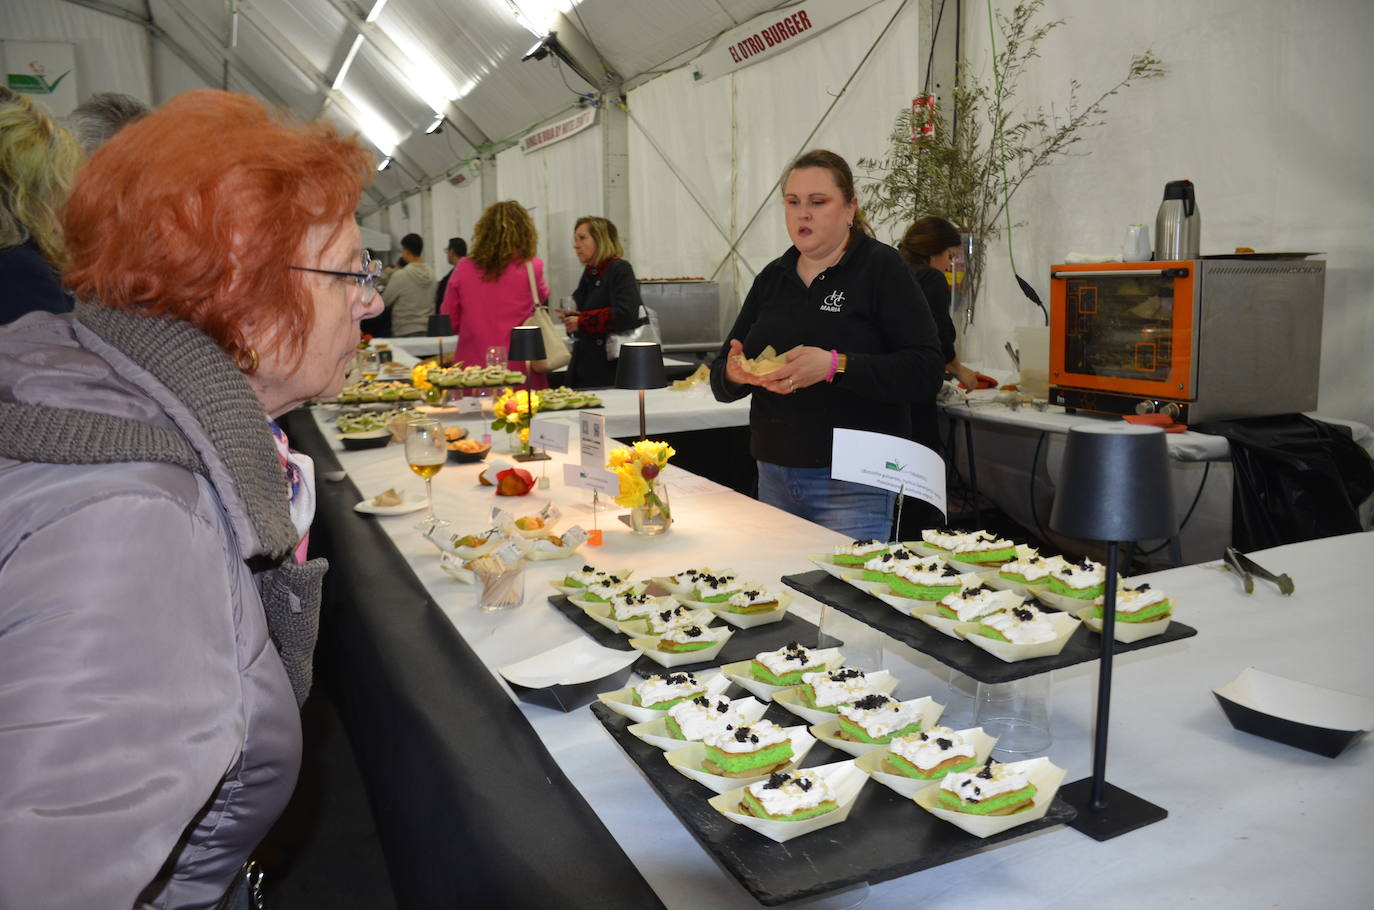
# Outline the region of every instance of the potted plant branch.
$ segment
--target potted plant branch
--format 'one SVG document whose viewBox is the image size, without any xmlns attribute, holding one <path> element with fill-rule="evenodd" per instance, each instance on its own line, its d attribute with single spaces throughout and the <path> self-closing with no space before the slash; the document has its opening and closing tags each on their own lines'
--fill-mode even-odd
<svg viewBox="0 0 1374 910">
<path fill-rule="evenodd" d="M 1081 83 L 1072 79 L 1062 112 L 1041 108 L 1021 112 L 1015 106 L 1020 82 L 1046 36 L 1066 22 L 1061 19 L 1036 25 L 1044 0 L 1032 0 L 1016 5 L 1009 14 L 995 13 L 1000 45 L 994 48 L 991 84 L 970 74 L 970 66 L 962 65 L 949 99 L 936 102 L 931 115 L 904 110 L 895 121 L 884 158 L 860 158 L 865 210 L 874 223 L 906 225 L 929 214 L 943 217 L 974 238 L 963 290 L 970 324 L 988 247 L 1011 225 L 1007 204 L 1034 171 L 1068 154 L 1086 131 L 1104 124 L 1108 100 L 1137 81 L 1160 78 L 1166 70 L 1150 49 L 1132 56 L 1124 76 L 1085 105 L 1080 97 Z"/>
</svg>

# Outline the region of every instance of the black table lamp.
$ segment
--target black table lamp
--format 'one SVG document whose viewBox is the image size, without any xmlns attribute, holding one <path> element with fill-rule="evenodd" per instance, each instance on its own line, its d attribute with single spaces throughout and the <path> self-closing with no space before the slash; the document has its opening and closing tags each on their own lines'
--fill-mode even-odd
<svg viewBox="0 0 1374 910">
<path fill-rule="evenodd" d="M 638 397 L 641 440 L 646 438 L 645 389 L 666 387 L 667 382 L 661 347 L 657 342 L 627 342 L 621 346 L 615 384 L 617 388 L 638 390 Z"/>
<path fill-rule="evenodd" d="M 1059 795 L 1079 812 L 1071 826 L 1097 840 L 1104 841 L 1168 817 L 1166 810 L 1106 782 L 1105 773 L 1116 612 L 1118 543 L 1170 537 L 1175 529 L 1165 433 L 1159 428 L 1107 422 L 1100 426 L 1074 427 L 1070 429 L 1049 527 L 1068 536 L 1107 542 L 1106 573 L 1092 776 L 1061 787 Z"/>
<path fill-rule="evenodd" d="M 427 329 L 426 334 L 438 339 L 438 351 L 437 362 L 440 367 L 444 366 L 442 346 L 444 337 L 453 334 L 451 318 L 445 314 L 436 314 L 428 317 Z"/>
<path fill-rule="evenodd" d="M 513 327 L 510 333 L 508 359 L 525 362 L 525 389 L 528 402 L 532 403 L 530 380 L 532 373 L 531 361 L 544 360 L 547 356 L 540 328 L 536 326 L 526 326 L 522 325 Z M 515 455 L 516 461 L 548 460 L 548 454 L 530 451 Z M 531 409 L 531 423 L 534 414 Z"/>
</svg>

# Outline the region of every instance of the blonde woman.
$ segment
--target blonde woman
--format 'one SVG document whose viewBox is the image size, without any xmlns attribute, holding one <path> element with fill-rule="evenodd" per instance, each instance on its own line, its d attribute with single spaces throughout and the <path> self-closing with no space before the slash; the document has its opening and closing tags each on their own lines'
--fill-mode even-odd
<svg viewBox="0 0 1374 910">
<path fill-rule="evenodd" d="M 25 97 L 0 86 L 0 326 L 33 311 L 66 312 L 72 310 L 72 299 L 63 291 L 58 276 L 65 264 L 63 235 L 58 212 L 82 158 L 80 148 L 72 135 L 54 124 L 52 120 Z"/>
<path fill-rule="evenodd" d="M 567 384 L 577 388 L 607 387 L 614 384 L 617 362 L 608 358 L 606 345 L 609 334 L 628 331 L 643 321 L 642 302 L 633 269 L 625 258 L 617 228 L 610 220 L 595 216 L 584 216 L 576 221 L 573 240 L 574 253 L 585 268 L 573 297 L 577 309 L 558 311 L 569 334 L 575 338 Z"/>
<path fill-rule="evenodd" d="M 489 206 L 476 223 L 468 255 L 458 261 L 448 282 L 440 312 L 450 316 L 459 336 L 455 359 L 465 364 L 485 364 L 488 348 L 508 349 L 511 328 L 527 321 L 534 307 L 527 263 L 532 267 L 539 300 L 545 302 L 550 294 L 544 278 L 542 261 L 535 257 L 539 235 L 526 209 L 516 201 L 502 201 Z M 548 388 L 547 378 L 539 373 L 530 377 L 533 388 Z M 509 369 L 523 369 L 524 363 L 508 362 Z"/>
</svg>

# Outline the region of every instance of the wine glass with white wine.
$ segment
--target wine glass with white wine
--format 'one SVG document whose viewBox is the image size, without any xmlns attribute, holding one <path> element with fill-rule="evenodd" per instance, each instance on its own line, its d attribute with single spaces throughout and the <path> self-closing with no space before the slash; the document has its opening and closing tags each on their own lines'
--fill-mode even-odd
<svg viewBox="0 0 1374 910">
<path fill-rule="evenodd" d="M 425 479 L 428 510 L 428 518 L 421 522 L 419 526 L 423 533 L 429 533 L 436 528 L 448 526 L 448 522 L 438 519 L 434 512 L 432 492 L 432 479 L 442 468 L 447 460 L 447 441 L 442 423 L 435 418 L 417 417 L 407 422 L 405 437 L 405 452 L 407 462 L 411 470 Z"/>
<path fill-rule="evenodd" d="M 371 382 L 378 377 L 380 370 L 380 353 L 370 347 L 358 351 L 355 359 L 362 380 Z"/>
</svg>

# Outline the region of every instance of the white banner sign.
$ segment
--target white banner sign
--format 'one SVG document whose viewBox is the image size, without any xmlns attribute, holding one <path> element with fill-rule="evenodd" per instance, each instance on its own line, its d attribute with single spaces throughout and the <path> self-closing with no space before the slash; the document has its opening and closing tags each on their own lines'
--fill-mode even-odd
<svg viewBox="0 0 1374 910">
<path fill-rule="evenodd" d="M 531 444 L 537 448 L 560 453 L 568 453 L 571 427 L 568 423 L 549 419 L 541 420 L 536 419 L 532 422 L 530 440 Z"/>
<path fill-rule="evenodd" d="M 582 110 L 554 123 L 537 128 L 524 136 L 521 141 L 522 150 L 527 153 L 570 137 L 594 125 L 596 112 L 594 107 Z"/>
<path fill-rule="evenodd" d="M 929 502 L 946 515 L 945 463 L 938 453 L 911 440 L 872 432 L 837 428 L 833 433 L 831 478 L 850 481 L 901 493 Z"/>
<path fill-rule="evenodd" d="M 579 414 L 579 425 L 581 464 L 590 467 L 603 468 L 606 463 L 606 436 L 604 415 L 584 411 Z"/>
<path fill-rule="evenodd" d="M 69 115 L 78 103 L 75 67 L 74 45 L 67 43 L 47 43 L 16 41 L 4 41 L 5 85 L 14 92 L 27 95 L 42 106 L 50 116 L 61 118 Z"/>
<path fill-rule="evenodd" d="M 761 15 L 717 38 L 710 48 L 692 62 L 695 82 L 704 83 L 784 52 L 803 43 L 842 21 L 874 4 L 878 0 L 810 0 L 803 3 Z"/>
</svg>

